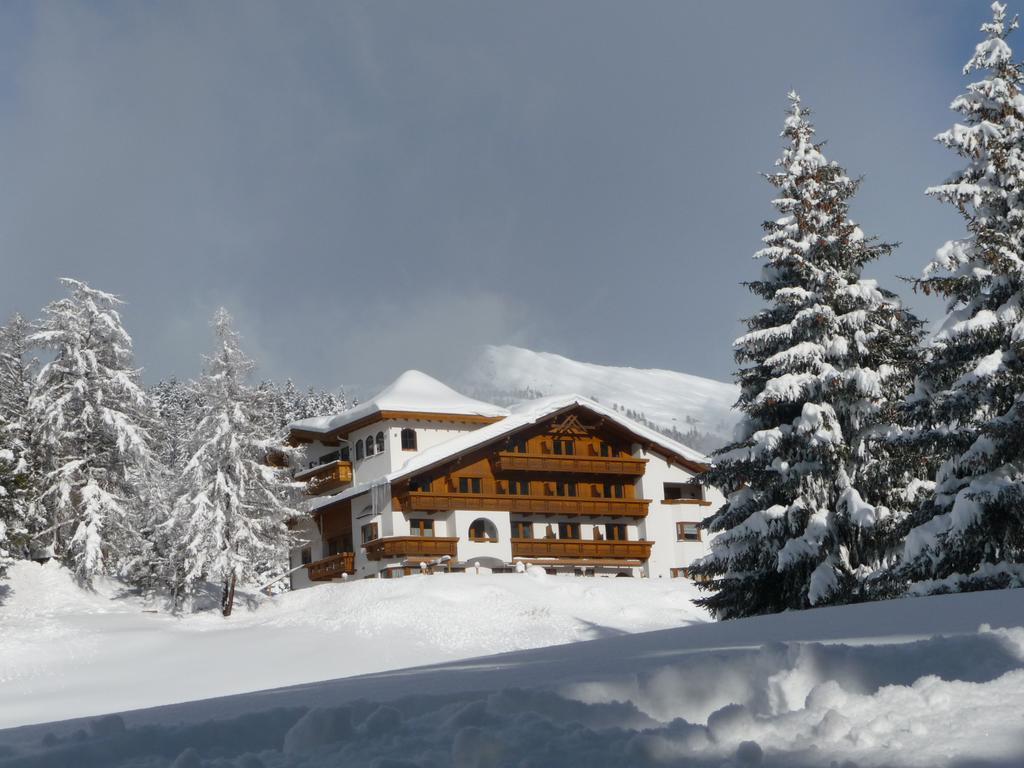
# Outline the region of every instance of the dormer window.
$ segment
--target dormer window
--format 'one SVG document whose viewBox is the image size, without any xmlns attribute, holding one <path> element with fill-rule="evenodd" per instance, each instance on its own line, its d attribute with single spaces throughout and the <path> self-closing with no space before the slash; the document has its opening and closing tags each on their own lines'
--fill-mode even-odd
<svg viewBox="0 0 1024 768">
<path fill-rule="evenodd" d="M 401 430 L 401 446 L 402 450 L 413 451 L 417 451 L 417 435 L 415 430 L 411 428 L 405 428 Z"/>
</svg>

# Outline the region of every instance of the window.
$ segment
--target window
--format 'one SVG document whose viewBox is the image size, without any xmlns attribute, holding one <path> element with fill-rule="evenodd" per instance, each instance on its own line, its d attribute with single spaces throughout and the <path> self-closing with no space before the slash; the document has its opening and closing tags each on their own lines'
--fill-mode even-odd
<svg viewBox="0 0 1024 768">
<path fill-rule="evenodd" d="M 340 451 L 334 451 L 323 455 L 320 457 L 318 463 L 321 465 L 327 464 L 334 461 L 340 459 Z"/>
<path fill-rule="evenodd" d="M 578 523 L 558 523 L 558 539 L 580 539 L 580 527 Z"/>
<path fill-rule="evenodd" d="M 410 521 L 410 535 L 424 537 L 434 537 L 434 520 L 430 519 L 414 519 Z"/>
<path fill-rule="evenodd" d="M 361 540 L 364 545 L 369 542 L 378 538 L 378 523 L 370 523 L 361 526 Z"/>
<path fill-rule="evenodd" d="M 342 461 L 350 461 L 350 450 L 348 446 L 345 446 L 340 449 L 339 456 Z"/>
<path fill-rule="evenodd" d="M 342 550 L 342 543 L 341 538 L 335 537 L 327 540 L 327 555 L 331 556 L 339 554 Z"/>
<path fill-rule="evenodd" d="M 472 522 L 469 528 L 469 537 L 471 541 L 480 542 L 498 542 L 498 534 L 496 526 L 492 521 L 481 518 Z"/>
<path fill-rule="evenodd" d="M 664 499 L 667 501 L 692 500 L 703 500 L 703 488 L 699 483 L 693 482 L 687 483 L 664 483 Z"/>
<path fill-rule="evenodd" d="M 526 521 L 513 521 L 511 524 L 512 537 L 522 539 L 533 539 L 533 523 Z"/>
<path fill-rule="evenodd" d="M 680 522 L 676 524 L 677 536 L 677 541 L 701 541 L 701 533 L 697 523 L 691 522 Z"/>
<path fill-rule="evenodd" d="M 624 524 L 605 524 L 605 536 L 608 541 L 628 541 L 628 527 Z"/>
<path fill-rule="evenodd" d="M 510 480 L 508 483 L 508 492 L 512 495 L 530 495 L 530 485 L 529 481 L 523 480 Z"/>
<path fill-rule="evenodd" d="M 559 480 L 556 484 L 556 496 L 564 496 L 575 497 L 577 494 L 577 485 L 575 481 L 564 482 Z"/>
<path fill-rule="evenodd" d="M 374 441 L 372 436 L 368 436 L 365 440 L 365 453 L 367 457 L 374 455 L 375 451 L 374 445 Z"/>
<path fill-rule="evenodd" d="M 309 565 L 312 561 L 312 555 L 310 547 L 304 547 L 301 551 L 301 565 Z"/>
<path fill-rule="evenodd" d="M 564 455 L 569 456 L 574 455 L 574 444 L 572 440 L 564 439 L 555 439 L 553 442 L 553 451 L 555 455 Z"/>
<path fill-rule="evenodd" d="M 362 441 L 357 441 L 355 444 L 355 456 L 357 461 L 364 459 L 364 447 Z"/>
<path fill-rule="evenodd" d="M 410 490 L 413 491 L 429 492 L 431 489 L 431 480 L 428 478 L 416 478 L 410 481 Z"/>
<path fill-rule="evenodd" d="M 507 445 L 507 450 L 511 452 L 524 454 L 528 452 L 527 447 L 527 442 L 525 438 L 510 438 Z"/>
<path fill-rule="evenodd" d="M 459 493 L 481 493 L 481 478 L 460 477 L 459 480 Z"/>
<path fill-rule="evenodd" d="M 415 430 L 411 428 L 405 428 L 401 430 L 401 446 L 402 450 L 415 451 L 417 450 L 417 434 Z"/>
<path fill-rule="evenodd" d="M 603 498 L 623 498 L 624 492 L 624 487 L 622 483 L 605 483 L 603 487 Z"/>
<path fill-rule="evenodd" d="M 602 441 L 600 449 L 600 455 L 603 457 L 615 457 L 617 453 L 611 444 Z"/>
<path fill-rule="evenodd" d="M 376 443 L 376 453 L 385 453 L 385 438 L 383 432 L 378 432 L 375 439 Z"/>
</svg>

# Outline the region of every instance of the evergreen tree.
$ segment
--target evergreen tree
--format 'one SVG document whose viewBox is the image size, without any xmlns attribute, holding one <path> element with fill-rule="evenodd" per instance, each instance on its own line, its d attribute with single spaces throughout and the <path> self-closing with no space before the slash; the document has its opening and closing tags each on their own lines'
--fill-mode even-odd
<svg viewBox="0 0 1024 768">
<path fill-rule="evenodd" d="M 154 448 L 157 452 L 163 465 L 176 475 L 181 472 L 189 458 L 188 447 L 192 439 L 200 405 L 199 395 L 193 382 L 182 382 L 173 377 L 167 380 L 162 380 L 150 389 L 149 394 L 153 402 L 161 427 L 160 435 L 154 442 Z"/>
<path fill-rule="evenodd" d="M 920 508 L 907 540 L 900 580 L 915 583 L 915 591 L 949 591 L 1024 585 L 1024 266 L 1024 74 L 1005 39 L 1018 26 L 1016 17 L 1007 24 L 1004 4 L 992 4 L 993 19 L 981 27 L 986 36 L 964 68 L 964 74 L 983 73 L 951 106 L 962 120 L 936 139 L 959 154 L 967 163 L 945 183 L 927 190 L 927 194 L 956 207 L 966 221 L 967 236 L 941 246 L 915 287 L 945 298 L 949 314 L 927 348 L 928 357 L 909 408 L 917 425 L 918 450 L 947 458 L 937 472 L 934 492 Z"/>
<path fill-rule="evenodd" d="M 178 532 L 177 563 L 179 605 L 195 594 L 202 582 L 213 581 L 221 585 L 223 614 L 230 615 L 236 582 L 254 584 L 281 573 L 287 563 L 288 532 L 284 521 L 296 513 L 290 505 L 294 487 L 286 470 L 272 468 L 265 463 L 266 452 L 273 444 L 261 430 L 264 425 L 259 408 L 261 397 L 245 382 L 255 365 L 242 352 L 228 313 L 221 308 L 212 320 L 216 338 L 216 352 L 207 358 L 205 371 L 198 383 L 199 409 L 191 448 L 174 508 L 175 528 Z"/>
<path fill-rule="evenodd" d="M 0 327 L 0 573 L 14 558 L 29 555 L 31 530 L 38 527 L 38 513 L 33 492 L 35 477 L 27 444 L 28 431 L 27 416 L 29 394 L 36 363 L 29 355 L 28 337 L 32 328 L 20 315 L 14 314 L 6 326 Z"/>
<path fill-rule="evenodd" d="M 148 511 L 153 463 L 147 428 L 152 417 L 151 404 L 138 382 L 138 372 L 133 366 L 132 340 L 123 327 L 117 309 L 120 299 L 73 279 L 60 280 L 71 294 L 48 305 L 31 342 L 52 353 L 53 359 L 40 369 L 28 403 L 33 457 L 40 467 L 40 501 L 44 506 L 55 555 L 62 558 L 86 585 L 99 573 L 126 574 L 142 551 L 139 520 Z"/>
<path fill-rule="evenodd" d="M 910 479 L 888 455 L 882 441 L 890 403 L 900 399 L 909 387 L 920 323 L 902 309 L 894 294 L 861 277 L 863 265 L 888 254 L 894 246 L 869 238 L 849 219 L 848 206 L 859 185 L 838 164 L 826 160 L 798 96 L 790 93 L 790 107 L 782 135 L 788 143 L 768 180 L 779 192 L 773 203 L 781 217 L 765 223 L 764 247 L 754 255 L 764 261 L 760 278 L 747 286 L 768 305 L 745 321 L 749 331 L 735 342 L 742 420 L 734 443 L 721 450 L 705 481 L 728 493 L 727 504 L 704 524 L 719 535 L 711 541 L 711 551 L 692 571 L 712 579 L 699 585 L 713 593 L 701 601 L 722 619 L 855 599 L 863 579 L 883 565 L 896 547 L 895 524 L 908 505 L 887 489 L 902 486 Z"/>
</svg>

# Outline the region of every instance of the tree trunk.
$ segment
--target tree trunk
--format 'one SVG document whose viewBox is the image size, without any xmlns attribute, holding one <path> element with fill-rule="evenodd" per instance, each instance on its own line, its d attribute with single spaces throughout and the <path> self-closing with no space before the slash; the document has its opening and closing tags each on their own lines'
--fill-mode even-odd
<svg viewBox="0 0 1024 768">
<path fill-rule="evenodd" d="M 222 599 L 222 613 L 224 617 L 229 617 L 232 611 L 235 589 L 236 575 L 233 571 L 224 585 L 224 589 Z"/>
</svg>

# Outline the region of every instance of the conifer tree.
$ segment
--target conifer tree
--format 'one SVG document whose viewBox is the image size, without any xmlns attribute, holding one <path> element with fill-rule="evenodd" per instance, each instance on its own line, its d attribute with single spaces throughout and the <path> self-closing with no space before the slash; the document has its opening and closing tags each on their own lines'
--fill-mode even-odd
<svg viewBox="0 0 1024 768">
<path fill-rule="evenodd" d="M 727 504 L 704 523 L 714 533 L 710 553 L 691 570 L 712 579 L 699 585 L 713 593 L 701 601 L 722 619 L 855 599 L 862 580 L 879 568 L 896 548 L 895 522 L 906 510 L 889 488 L 906 486 L 907 476 L 887 455 L 881 440 L 889 405 L 908 390 L 920 323 L 902 309 L 894 294 L 860 275 L 865 264 L 891 253 L 893 246 L 865 236 L 849 217 L 848 206 L 859 185 L 838 164 L 826 160 L 798 96 L 793 92 L 783 134 L 787 147 L 767 180 L 779 191 L 773 203 L 781 217 L 765 223 L 764 247 L 754 255 L 764 262 L 760 278 L 747 286 L 768 305 L 745 321 L 749 331 L 735 342 L 742 420 L 734 443 L 720 451 L 706 481 L 728 493 Z"/>
<path fill-rule="evenodd" d="M 199 407 L 192 445 L 174 507 L 174 517 L 178 540 L 178 600 L 180 605 L 193 596 L 203 581 L 211 581 L 221 585 L 221 604 L 224 615 L 230 615 L 236 583 L 253 583 L 276 575 L 285 567 L 288 537 L 285 521 L 296 513 L 290 505 L 294 487 L 286 471 L 266 465 L 266 452 L 274 444 L 261 431 L 260 398 L 246 382 L 255 365 L 242 351 L 228 313 L 221 308 L 212 320 L 216 339 L 216 352 L 207 358 L 205 371 L 196 386 Z"/>
<path fill-rule="evenodd" d="M 152 415 L 151 406 L 133 364 L 132 342 L 116 308 L 122 303 L 117 297 L 72 279 L 61 279 L 70 295 L 47 305 L 37 329 L 29 338 L 31 343 L 50 352 L 53 359 L 41 367 L 28 402 L 33 457 L 40 469 L 40 494 L 55 555 L 63 559 L 86 585 L 99 573 L 126 574 L 141 552 L 140 516 L 146 514 L 153 467 L 148 428 Z"/>
<path fill-rule="evenodd" d="M 27 416 L 29 394 L 36 363 L 29 355 L 28 337 L 32 326 L 16 313 L 6 325 L 0 328 L 0 572 L 16 558 L 29 554 L 31 529 L 38 526 L 34 489 L 35 476 L 27 443 L 28 431 Z"/>
<path fill-rule="evenodd" d="M 1018 25 L 1017 19 L 1007 22 L 1004 4 L 992 3 L 993 19 L 981 27 L 985 36 L 966 65 L 963 74 L 982 73 L 951 105 L 961 121 L 936 139 L 963 158 L 966 166 L 926 193 L 957 208 L 965 220 L 967 236 L 944 244 L 915 285 L 928 294 L 936 294 L 946 299 L 948 316 L 927 347 L 927 361 L 909 406 L 919 430 L 916 435 L 919 451 L 947 457 L 937 472 L 934 492 L 918 511 L 915 528 L 909 533 L 899 578 L 921 592 L 1024 586 L 1024 273 L 1024 73 L 1005 39 Z"/>
</svg>

